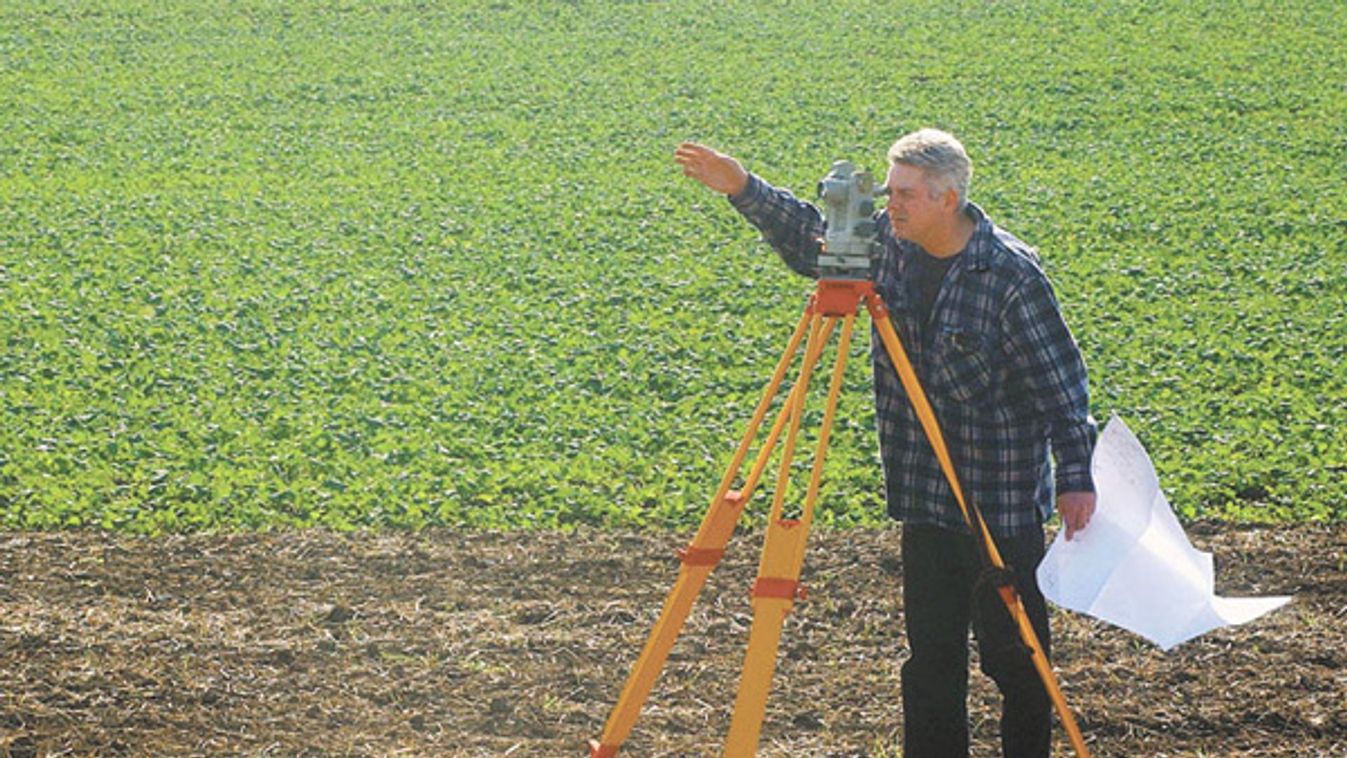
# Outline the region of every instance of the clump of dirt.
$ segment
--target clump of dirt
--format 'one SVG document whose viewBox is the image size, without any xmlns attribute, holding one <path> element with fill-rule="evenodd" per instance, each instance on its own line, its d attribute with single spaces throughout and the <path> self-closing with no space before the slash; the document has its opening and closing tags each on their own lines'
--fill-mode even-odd
<svg viewBox="0 0 1347 758">
<path fill-rule="evenodd" d="M 572 534 L 427 532 L 360 534 L 308 531 L 142 538 L 96 533 L 0 533 L 0 756 L 89 755 L 325 755 L 580 756 L 585 738 L 598 737 L 679 569 L 673 552 L 687 536 L 583 531 Z M 1295 594 L 1290 606 L 1245 626 L 1213 632 L 1166 654 L 1128 633 L 1079 615 L 1054 611 L 1054 645 L 1061 682 L 1096 756 L 1221 755 L 1347 755 L 1347 529 L 1342 525 L 1255 528 L 1200 524 L 1189 528 L 1195 544 L 1216 554 L 1219 593 L 1228 595 Z M 890 529 L 816 533 L 805 565 L 809 596 L 787 620 L 759 753 L 765 756 L 876 756 L 897 754 L 900 719 L 898 674 L 904 655 L 898 533 Z M 759 533 L 740 533 L 703 592 L 622 755 L 639 756 L 718 755 L 729 719 L 751 618 L 748 595 L 762 539 Z M 997 696 L 974 666 L 970 706 L 975 755 L 996 755 Z"/>
</svg>

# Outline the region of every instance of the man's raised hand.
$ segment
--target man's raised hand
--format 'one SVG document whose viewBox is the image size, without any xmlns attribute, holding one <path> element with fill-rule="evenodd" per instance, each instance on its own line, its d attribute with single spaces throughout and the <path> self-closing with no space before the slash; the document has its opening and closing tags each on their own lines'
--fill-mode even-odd
<svg viewBox="0 0 1347 758">
<path fill-rule="evenodd" d="M 684 142 L 675 150 L 675 160 L 683 169 L 684 174 L 698 181 L 714 191 L 733 196 L 743 191 L 748 181 L 748 173 L 738 161 L 732 157 L 700 144 L 691 142 Z"/>
</svg>

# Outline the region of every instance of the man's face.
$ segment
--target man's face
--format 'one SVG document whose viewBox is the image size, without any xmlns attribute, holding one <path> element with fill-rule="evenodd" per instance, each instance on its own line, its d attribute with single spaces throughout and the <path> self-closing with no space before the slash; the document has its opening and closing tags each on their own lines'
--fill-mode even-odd
<svg viewBox="0 0 1347 758">
<path fill-rule="evenodd" d="M 897 237 L 915 242 L 920 245 L 929 238 L 930 231 L 941 223 L 948 212 L 941 196 L 933 196 L 931 186 L 923 169 L 897 162 L 890 167 L 886 180 L 888 192 L 886 206 L 893 231 Z"/>
</svg>

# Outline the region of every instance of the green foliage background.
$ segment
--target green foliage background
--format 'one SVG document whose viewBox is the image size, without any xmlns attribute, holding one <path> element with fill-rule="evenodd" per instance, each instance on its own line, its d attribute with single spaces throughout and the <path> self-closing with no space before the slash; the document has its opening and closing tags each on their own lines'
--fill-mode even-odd
<svg viewBox="0 0 1347 758">
<path fill-rule="evenodd" d="M 16 0 L 0 10 L 0 527 L 95 526 L 144 532 L 225 527 L 611 524 L 685 527 L 697 522 L 811 286 L 788 272 L 725 202 L 681 177 L 670 156 L 679 140 L 700 139 L 737 155 L 756 173 L 806 194 L 835 157 L 881 168 L 886 146 L 904 131 L 930 124 L 958 133 L 975 157 L 974 197 L 1003 225 L 1039 246 L 1092 370 L 1095 415 L 1121 414 L 1148 445 L 1172 500 L 1184 516 L 1260 520 L 1347 518 L 1347 322 L 1347 77 L 1347 7 L 1338 2 L 969 2 L 779 4 L 735 2 L 41 2 Z M 865 341 L 857 341 L 819 516 L 835 526 L 882 520 Z"/>
</svg>

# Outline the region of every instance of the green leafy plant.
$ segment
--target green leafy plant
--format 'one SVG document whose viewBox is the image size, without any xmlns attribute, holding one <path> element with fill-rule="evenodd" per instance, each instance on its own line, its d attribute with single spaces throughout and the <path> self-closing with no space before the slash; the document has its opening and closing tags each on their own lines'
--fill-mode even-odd
<svg viewBox="0 0 1347 758">
<path fill-rule="evenodd" d="M 97 527 L 142 532 L 293 526 L 690 526 L 698 521 L 811 285 L 786 270 L 727 205 L 679 176 L 670 153 L 680 139 L 702 139 L 737 154 L 755 171 L 806 196 L 834 157 L 880 168 L 885 147 L 902 131 L 933 124 L 961 134 L 978 163 L 973 196 L 1008 228 L 1038 245 L 1092 370 L 1096 416 L 1120 412 L 1150 447 L 1167 491 L 1184 516 L 1246 520 L 1343 519 L 1345 511 L 1347 226 L 1341 168 L 1347 155 L 1342 4 L 1301 0 L 1270 8 L 1209 3 L 884 3 L 862 0 L 799 8 L 745 3 L 242 3 L 225 13 L 191 2 L 51 4 L 19 0 L 0 9 L 0 527 Z M 883 520 L 864 338 L 852 360 L 819 516 L 841 527 Z"/>
</svg>

